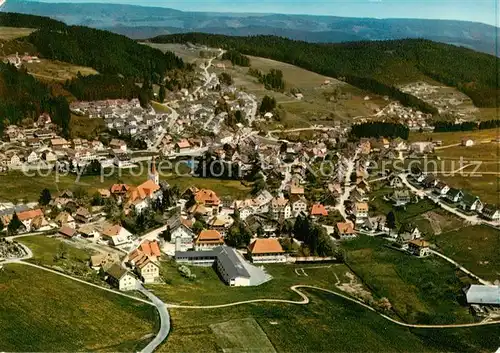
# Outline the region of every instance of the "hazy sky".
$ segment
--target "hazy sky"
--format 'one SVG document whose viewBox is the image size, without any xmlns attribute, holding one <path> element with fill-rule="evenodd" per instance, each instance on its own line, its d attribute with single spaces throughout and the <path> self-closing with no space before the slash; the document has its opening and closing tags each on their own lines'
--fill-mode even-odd
<svg viewBox="0 0 500 353">
<path fill-rule="evenodd" d="M 181 10 L 192 11 L 275 13 L 328 15 L 354 17 L 399 18 L 421 18 L 444 19 L 455 19 L 482 22 L 498 26 L 499 20 L 495 5 L 498 0 L 422 0 L 418 1 L 412 0 L 325 0 L 321 1 L 315 0 L 194 0 L 53 0 L 41 0 L 49 2 L 76 2 L 83 3 L 87 2 L 116 3 L 152 6 L 168 7 Z"/>
</svg>

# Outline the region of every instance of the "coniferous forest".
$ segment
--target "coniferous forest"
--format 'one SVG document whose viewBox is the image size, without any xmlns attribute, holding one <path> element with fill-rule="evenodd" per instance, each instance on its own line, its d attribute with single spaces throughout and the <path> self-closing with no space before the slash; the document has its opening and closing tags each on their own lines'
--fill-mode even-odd
<svg viewBox="0 0 500 353">
<path fill-rule="evenodd" d="M 420 39 L 339 43 L 333 44 L 321 44 L 296 41 L 274 36 L 236 37 L 198 33 L 187 33 L 161 36 L 151 39 L 154 43 L 180 43 L 191 42 L 235 50 L 243 54 L 264 57 L 288 63 L 328 76 L 343 80 L 359 88 L 390 96 L 424 112 L 436 113 L 434 109 L 419 99 L 405 94 L 394 86 L 400 84 L 430 78 L 458 89 L 469 96 L 477 107 L 496 107 L 498 90 L 497 84 L 500 74 L 497 69 L 500 58 L 461 47 Z"/>
</svg>

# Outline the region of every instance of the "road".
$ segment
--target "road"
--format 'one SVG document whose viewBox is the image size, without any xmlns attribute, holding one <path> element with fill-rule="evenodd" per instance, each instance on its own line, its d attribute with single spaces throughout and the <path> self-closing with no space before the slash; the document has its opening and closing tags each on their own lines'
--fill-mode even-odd
<svg viewBox="0 0 500 353">
<path fill-rule="evenodd" d="M 454 208 L 446 204 L 439 200 L 439 198 L 435 196 L 430 193 L 427 193 L 423 190 L 417 188 L 410 183 L 407 178 L 408 174 L 403 173 L 399 174 L 405 186 L 409 188 L 413 193 L 420 197 L 424 198 L 428 198 L 435 203 L 445 210 L 457 216 L 474 225 L 482 223 L 482 222 L 487 223 L 493 224 L 492 222 L 488 222 L 480 220 L 478 216 L 474 215 L 466 215 Z"/>
<path fill-rule="evenodd" d="M 307 305 L 310 301 L 309 297 L 302 291 L 299 289 L 311 289 L 328 293 L 339 297 L 362 306 L 367 309 L 377 314 L 387 320 L 397 325 L 410 328 L 446 329 L 447 328 L 461 328 L 485 326 L 492 325 L 496 325 L 500 324 L 500 321 L 493 321 L 476 323 L 460 324 L 436 325 L 430 325 L 410 324 L 396 320 L 386 315 L 380 313 L 370 306 L 358 300 L 331 290 L 313 286 L 305 285 L 295 285 L 289 288 L 303 299 L 298 301 L 275 299 L 260 299 L 236 302 L 218 305 L 206 306 L 188 306 L 171 304 L 167 304 L 168 308 L 181 309 L 208 309 L 223 308 L 253 303 L 266 302 L 280 303 L 300 305 Z"/>
<path fill-rule="evenodd" d="M 158 298 L 152 293 L 143 287 L 142 284 L 139 284 L 137 290 L 150 299 L 157 309 L 160 317 L 160 327 L 159 331 L 155 337 L 140 353 L 151 353 L 160 345 L 165 341 L 168 336 L 171 327 L 170 320 L 170 316 L 167 309 L 167 305 Z"/>
<path fill-rule="evenodd" d="M 347 161 L 347 168 L 344 181 L 344 193 L 340 197 L 339 201 L 335 207 L 346 221 L 347 219 L 347 213 L 345 207 L 345 203 L 349 198 L 351 193 L 355 186 L 350 186 L 351 181 L 350 180 L 351 174 L 353 173 L 356 161 L 358 157 L 359 150 L 356 150 L 354 156 Z"/>
</svg>

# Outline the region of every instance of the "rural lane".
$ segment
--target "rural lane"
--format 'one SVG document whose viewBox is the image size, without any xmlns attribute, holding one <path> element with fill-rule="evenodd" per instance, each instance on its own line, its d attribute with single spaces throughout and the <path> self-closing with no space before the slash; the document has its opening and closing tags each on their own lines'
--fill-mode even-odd
<svg viewBox="0 0 500 353">
<path fill-rule="evenodd" d="M 159 331 L 156 336 L 140 353 L 151 353 L 160 345 L 165 341 L 168 336 L 171 327 L 170 322 L 170 316 L 166 306 L 164 302 L 163 302 L 151 292 L 144 288 L 142 284 L 138 284 L 137 290 L 150 299 L 157 309 L 160 317 L 160 327 Z"/>
</svg>

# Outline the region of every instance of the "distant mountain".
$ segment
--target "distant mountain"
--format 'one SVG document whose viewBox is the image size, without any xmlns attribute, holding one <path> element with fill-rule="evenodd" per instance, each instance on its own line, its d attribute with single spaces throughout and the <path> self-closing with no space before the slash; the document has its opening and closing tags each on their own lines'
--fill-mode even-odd
<svg viewBox="0 0 500 353">
<path fill-rule="evenodd" d="M 480 23 L 461 21 L 441 20 L 351 18 L 328 16 L 291 15 L 275 14 L 244 14 L 193 12 L 185 12 L 167 8 L 132 6 L 134 5 L 97 4 L 44 3 L 29 1 L 9 1 L 5 6 L 4 11 L 16 12 L 50 17 L 72 25 L 81 25 L 105 29 L 137 39 L 141 39 L 159 35 L 192 32 L 199 32 L 232 35 L 273 35 L 286 37 L 292 39 L 324 43 L 330 42 L 334 43 L 363 40 L 383 40 L 413 38 L 422 38 L 465 47 L 495 55 L 496 39 L 500 30 L 492 26 Z"/>
</svg>

